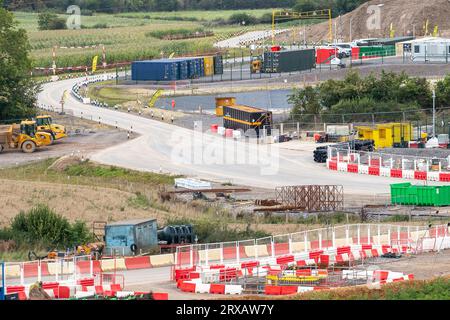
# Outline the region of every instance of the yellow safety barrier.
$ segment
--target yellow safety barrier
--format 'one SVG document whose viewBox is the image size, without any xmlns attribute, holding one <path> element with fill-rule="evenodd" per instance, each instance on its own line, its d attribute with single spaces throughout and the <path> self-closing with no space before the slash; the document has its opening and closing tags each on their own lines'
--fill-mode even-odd
<svg viewBox="0 0 450 320">
<path fill-rule="evenodd" d="M 150 262 L 153 267 L 156 267 L 170 265 L 174 264 L 174 255 L 172 254 L 164 254 L 166 255 L 162 255 L 150 256 Z"/>
</svg>

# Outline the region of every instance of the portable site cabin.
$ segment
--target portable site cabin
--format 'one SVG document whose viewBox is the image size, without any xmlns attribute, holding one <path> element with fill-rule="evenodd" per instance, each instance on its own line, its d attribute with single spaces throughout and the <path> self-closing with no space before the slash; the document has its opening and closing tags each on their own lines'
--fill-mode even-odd
<svg viewBox="0 0 450 320">
<path fill-rule="evenodd" d="M 373 140 L 375 144 L 375 148 L 378 149 L 394 147 L 406 146 L 408 142 L 412 140 L 412 128 L 410 123 L 389 123 L 387 124 L 379 124 L 374 127 L 368 126 L 360 126 L 356 127 L 358 134 L 358 138 L 364 140 Z"/>
<path fill-rule="evenodd" d="M 157 223 L 156 219 L 135 219 L 137 220 L 120 221 L 107 224 L 105 228 L 105 232 L 106 252 L 109 253 L 114 250 L 121 254 L 127 255 L 140 254 L 141 251 L 144 252 L 153 247 L 158 245 L 157 230 Z"/>
<path fill-rule="evenodd" d="M 450 55 L 450 39 L 434 37 L 418 39 L 411 42 L 411 57 L 413 61 L 422 62 L 448 62 Z"/>
</svg>

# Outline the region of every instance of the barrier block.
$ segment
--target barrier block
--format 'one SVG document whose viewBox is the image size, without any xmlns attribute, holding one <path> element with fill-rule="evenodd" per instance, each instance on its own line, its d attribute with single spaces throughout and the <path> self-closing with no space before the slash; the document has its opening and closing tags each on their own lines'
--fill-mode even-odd
<svg viewBox="0 0 450 320">
<path fill-rule="evenodd" d="M 298 286 L 281 286 L 281 290 L 280 294 L 283 295 L 297 294 L 298 288 Z"/>
<path fill-rule="evenodd" d="M 210 293 L 213 294 L 225 294 L 225 285 L 223 284 L 211 284 L 210 289 Z"/>
<path fill-rule="evenodd" d="M 306 266 L 306 261 L 304 260 L 300 260 L 296 262 L 297 266 Z"/>
<path fill-rule="evenodd" d="M 371 252 L 372 252 L 372 256 L 375 257 L 379 257 L 379 254 L 377 249 L 372 249 Z"/>
<path fill-rule="evenodd" d="M 57 282 L 46 282 L 42 284 L 42 288 L 45 289 L 52 289 L 57 288 L 59 287 L 59 283 Z"/>
<path fill-rule="evenodd" d="M 206 284 L 201 283 L 197 284 L 196 285 L 196 293 L 198 293 L 209 294 L 210 292 L 210 284 Z"/>
<path fill-rule="evenodd" d="M 285 255 L 289 254 L 289 243 L 276 243 L 274 244 L 275 256 L 283 255 Z M 269 254 L 272 255 L 272 250 L 270 245 L 270 247 Z"/>
<path fill-rule="evenodd" d="M 389 175 L 393 178 L 402 178 L 403 176 L 403 171 L 400 169 L 391 169 L 391 175 Z"/>
<path fill-rule="evenodd" d="M 328 166 L 330 170 L 332 170 L 337 171 L 338 165 L 337 166 L 337 161 L 329 161 Z"/>
<path fill-rule="evenodd" d="M 414 174 L 414 179 L 419 180 L 427 180 L 427 172 L 417 171 L 415 171 Z"/>
<path fill-rule="evenodd" d="M 440 173 L 439 177 L 439 181 L 444 182 L 450 182 L 450 173 Z"/>
<path fill-rule="evenodd" d="M 91 261 L 78 261 L 76 264 L 77 268 L 77 272 L 80 274 L 90 274 L 91 270 Z M 102 271 L 100 261 L 99 261 L 95 260 L 97 261 L 92 261 L 92 272 L 95 273 L 101 273 Z"/>
<path fill-rule="evenodd" d="M 250 262 L 245 262 L 241 264 L 241 268 L 243 269 L 248 268 L 252 268 L 257 267 L 261 264 L 260 263 L 259 261 L 248 261 Z"/>
<path fill-rule="evenodd" d="M 354 173 L 358 173 L 359 169 L 358 171 L 358 164 L 353 164 L 349 163 L 347 168 L 347 172 Z"/>
<path fill-rule="evenodd" d="M 380 167 L 375 167 L 371 166 L 370 168 L 369 166 L 369 175 L 378 176 L 380 175 Z"/>
<path fill-rule="evenodd" d="M 57 288 L 57 293 L 55 293 L 55 296 L 59 299 L 69 299 L 70 297 L 70 288 L 67 286 L 61 286 Z"/>
<path fill-rule="evenodd" d="M 225 288 L 225 294 L 242 294 L 243 289 L 241 285 L 226 285 Z"/>
<path fill-rule="evenodd" d="M 169 297 L 168 293 L 153 293 L 153 299 L 156 300 L 168 300 L 169 298 Z"/>
<path fill-rule="evenodd" d="M 293 255 L 289 255 L 287 256 L 279 257 L 276 259 L 276 263 L 279 265 L 287 265 L 287 264 L 295 261 L 294 257 Z"/>
<path fill-rule="evenodd" d="M 365 251 L 366 250 L 372 250 L 372 244 L 363 244 L 361 248 L 361 249 Z M 368 241 L 361 241 L 361 243 L 368 243 Z M 363 238 L 367 240 L 369 238 L 367 237 Z"/>
<path fill-rule="evenodd" d="M 348 253 L 347 254 L 351 252 L 351 247 L 349 246 L 341 246 L 343 247 L 338 247 L 337 250 L 337 254 L 339 254 L 339 255 L 344 253 Z"/>
<path fill-rule="evenodd" d="M 152 266 L 150 262 L 150 258 L 148 257 L 134 257 L 130 258 L 125 258 L 125 262 L 126 268 L 127 270 L 140 269 L 144 269 L 151 268 Z"/>
<path fill-rule="evenodd" d="M 387 280 L 389 275 L 389 271 L 375 270 L 373 273 L 373 278 L 374 278 L 380 281 L 385 281 Z"/>
<path fill-rule="evenodd" d="M 328 255 L 320 255 L 320 265 L 327 266 L 329 265 L 330 260 L 330 256 Z"/>
<path fill-rule="evenodd" d="M 175 258 L 173 254 L 159 254 L 161 255 L 151 256 L 150 257 L 150 264 L 152 267 L 169 266 L 173 265 L 175 262 Z"/>
<path fill-rule="evenodd" d="M 191 282 L 183 281 L 181 285 L 180 286 L 180 290 L 184 292 L 188 292 L 195 293 L 196 289 L 196 284 Z"/>
<path fill-rule="evenodd" d="M 9 294 L 13 293 L 24 292 L 25 290 L 25 286 L 7 286 L 6 289 L 6 293 Z"/>
<path fill-rule="evenodd" d="M 268 295 L 281 295 L 281 287 L 279 286 L 270 286 L 266 285 L 265 290 L 265 294 Z"/>
<path fill-rule="evenodd" d="M 77 285 L 78 284 L 85 287 L 94 286 L 94 279 L 92 278 L 87 278 L 85 279 L 81 279 L 77 281 Z"/>
</svg>

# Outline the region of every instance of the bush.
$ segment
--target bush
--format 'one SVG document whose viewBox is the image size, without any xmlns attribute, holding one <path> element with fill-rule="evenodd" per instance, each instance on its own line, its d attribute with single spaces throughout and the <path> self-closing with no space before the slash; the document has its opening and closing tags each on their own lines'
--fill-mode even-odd
<svg viewBox="0 0 450 320">
<path fill-rule="evenodd" d="M 243 25 L 245 22 L 245 25 L 253 25 L 258 23 L 258 19 L 253 16 L 246 13 L 237 13 L 232 15 L 231 15 L 228 20 L 229 24 L 238 24 Z"/>
<path fill-rule="evenodd" d="M 67 219 L 57 214 L 45 205 L 39 205 L 26 212 L 20 212 L 13 220 L 11 226 L 0 231 L 0 239 L 5 240 L 13 240 L 21 247 L 29 247 L 64 248 L 73 246 L 79 244 L 86 243 L 92 240 L 92 236 L 84 222 L 78 221 L 71 225 Z"/>
<path fill-rule="evenodd" d="M 39 30 L 56 30 L 65 29 L 67 28 L 65 19 L 61 18 L 59 18 L 56 14 L 45 12 L 47 13 L 40 13 L 38 17 L 38 26 Z"/>
</svg>

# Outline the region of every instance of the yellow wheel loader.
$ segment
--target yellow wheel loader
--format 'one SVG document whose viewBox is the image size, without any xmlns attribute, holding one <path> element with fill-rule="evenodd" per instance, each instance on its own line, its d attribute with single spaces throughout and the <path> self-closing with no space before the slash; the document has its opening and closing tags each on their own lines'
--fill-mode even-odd
<svg viewBox="0 0 450 320">
<path fill-rule="evenodd" d="M 63 138 L 67 137 L 66 131 L 64 126 L 58 124 L 54 124 L 53 121 L 52 116 L 48 115 L 42 115 L 36 117 L 37 131 L 40 132 L 46 132 L 50 134 L 51 134 L 52 143 L 57 140 L 63 139 Z"/>
<path fill-rule="evenodd" d="M 26 153 L 33 153 L 39 147 L 50 145 L 52 142 L 51 138 L 51 134 L 44 132 L 36 132 L 37 129 L 35 121 L 24 121 L 19 125 L 16 124 L 12 125 L 0 125 L 0 152 L 6 149 L 19 149 Z"/>
</svg>

